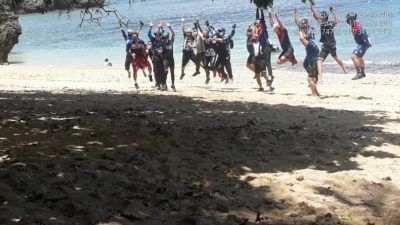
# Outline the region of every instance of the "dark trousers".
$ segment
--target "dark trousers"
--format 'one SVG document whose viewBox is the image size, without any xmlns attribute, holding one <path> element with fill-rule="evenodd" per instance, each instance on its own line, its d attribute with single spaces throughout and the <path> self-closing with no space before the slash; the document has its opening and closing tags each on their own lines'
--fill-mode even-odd
<svg viewBox="0 0 400 225">
<path fill-rule="evenodd" d="M 271 45 L 267 45 L 267 46 L 263 48 L 263 54 L 266 60 L 266 65 L 268 73 L 269 76 L 273 77 L 272 67 L 271 60 L 272 47 Z"/>
<path fill-rule="evenodd" d="M 166 76 L 164 64 L 163 60 L 162 60 L 156 59 L 158 60 L 153 60 L 153 69 L 156 82 L 156 86 L 159 86 L 163 84 L 166 84 L 166 80 L 167 76 Z"/>
</svg>

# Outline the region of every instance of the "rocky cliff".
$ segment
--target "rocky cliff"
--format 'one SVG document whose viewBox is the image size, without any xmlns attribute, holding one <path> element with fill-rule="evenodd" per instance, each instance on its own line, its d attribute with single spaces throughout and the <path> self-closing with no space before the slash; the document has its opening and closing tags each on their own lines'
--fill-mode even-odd
<svg viewBox="0 0 400 225">
<path fill-rule="evenodd" d="M 105 0 L 22 0 L 18 7 L 17 11 L 21 14 L 36 13 L 43 13 L 48 11 L 57 10 L 64 10 L 74 8 L 96 7 L 99 4 L 104 4 Z"/>
<path fill-rule="evenodd" d="M 22 29 L 18 21 L 18 16 L 12 12 L 11 7 L 6 0 L 0 0 L 0 64 L 8 63 L 8 55 L 11 51 L 15 44 L 17 44 L 19 35 L 22 33 Z"/>
</svg>

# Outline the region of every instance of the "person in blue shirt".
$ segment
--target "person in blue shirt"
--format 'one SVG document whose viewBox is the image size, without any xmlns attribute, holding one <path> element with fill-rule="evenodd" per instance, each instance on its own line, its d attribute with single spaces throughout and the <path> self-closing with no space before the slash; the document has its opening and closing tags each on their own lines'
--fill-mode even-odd
<svg viewBox="0 0 400 225">
<path fill-rule="evenodd" d="M 256 11 L 256 15 L 255 28 L 256 26 L 255 32 L 258 38 L 258 40 L 264 52 L 263 53 L 265 59 L 268 75 L 267 73 L 268 78 L 267 85 L 268 87 L 272 88 L 272 85 L 274 77 L 273 75 L 272 68 L 271 60 L 272 46 L 269 41 L 269 36 L 265 19 L 263 9 L 259 8 L 258 7 Z"/>
<path fill-rule="evenodd" d="M 357 44 L 357 46 L 352 55 L 352 60 L 357 71 L 357 73 L 353 80 L 357 80 L 366 77 L 365 71 L 365 63 L 363 59 L 363 57 L 368 49 L 372 46 L 370 42 L 369 37 L 366 31 L 360 23 L 356 22 L 357 16 L 357 14 L 353 12 L 347 14 L 346 19 L 347 24 L 351 26 L 354 39 Z"/>
<path fill-rule="evenodd" d="M 144 41 L 139 38 L 139 34 L 135 31 L 132 36 L 133 40 L 129 52 L 132 57 L 133 75 L 136 90 L 137 89 L 139 89 L 139 85 L 137 83 L 137 74 L 138 70 L 143 68 L 147 68 L 149 69 L 149 73 L 151 76 L 151 69 L 150 64 L 146 58 L 146 45 Z"/>
<path fill-rule="evenodd" d="M 136 32 L 130 29 L 127 30 L 127 33 L 122 27 L 122 22 L 120 22 L 120 29 L 122 33 L 124 39 L 126 43 L 126 50 L 125 69 L 128 73 L 128 77 L 130 80 L 131 76 L 130 67 L 131 67 L 133 59 L 130 53 L 130 49 L 132 45 L 133 41 L 133 36 L 135 33 L 138 34 L 140 33 L 143 27 L 144 24 L 141 20 L 140 22 L 140 27 L 138 31 Z M 151 65 L 149 65 L 149 78 L 151 82 L 152 80 Z M 145 68 L 140 68 L 145 76 L 146 77 L 147 75 L 144 69 Z"/>
<path fill-rule="evenodd" d="M 317 44 L 315 38 L 314 28 L 309 25 L 308 20 L 304 19 L 300 20 L 297 17 L 297 10 L 295 10 L 294 15 L 295 22 L 299 28 L 299 34 L 301 43 L 305 46 L 306 52 L 306 56 L 304 60 L 303 65 L 308 74 L 307 80 L 313 96 L 318 96 L 320 95 L 317 89 L 316 83 L 318 82 L 318 68 L 317 64 L 319 53 L 319 49 Z"/>
<path fill-rule="evenodd" d="M 166 79 L 166 73 L 164 65 L 164 52 L 163 43 L 161 39 L 162 25 L 163 24 L 159 22 L 157 31 L 153 37 L 152 31 L 153 23 L 154 22 L 150 22 L 150 26 L 148 32 L 148 36 L 150 40 L 151 43 L 150 56 L 153 64 L 153 68 L 156 82 L 156 86 L 158 90 L 166 91 L 167 90 Z"/>
</svg>

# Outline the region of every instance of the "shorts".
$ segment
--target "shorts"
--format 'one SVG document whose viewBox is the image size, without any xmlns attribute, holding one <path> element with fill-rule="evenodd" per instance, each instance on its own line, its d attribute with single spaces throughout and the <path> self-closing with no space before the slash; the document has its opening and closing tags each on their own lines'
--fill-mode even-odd
<svg viewBox="0 0 400 225">
<path fill-rule="evenodd" d="M 191 50 L 187 51 L 189 50 L 183 50 L 182 61 L 182 67 L 186 66 L 190 60 L 194 62 L 195 63 L 196 63 L 197 57 L 195 53 L 193 53 L 195 52 Z"/>
<path fill-rule="evenodd" d="M 279 59 L 283 56 L 287 59 L 288 59 L 294 56 L 294 49 L 291 45 L 286 51 L 281 51 L 283 52 L 279 55 L 278 59 Z"/>
<path fill-rule="evenodd" d="M 164 61 L 164 66 L 167 70 L 167 68 L 173 68 L 171 69 L 175 68 L 175 63 L 174 58 L 170 59 L 165 58 Z"/>
<path fill-rule="evenodd" d="M 368 47 L 363 45 L 358 45 L 356 49 L 353 51 L 353 55 L 354 54 L 359 57 L 362 58 L 365 54 L 368 49 Z"/>
<path fill-rule="evenodd" d="M 258 57 L 256 57 L 253 59 L 255 66 L 255 73 L 261 73 L 266 72 L 267 67 L 267 63 L 265 57 L 263 57 L 262 55 Z"/>
<path fill-rule="evenodd" d="M 250 57 L 247 58 L 247 65 L 254 64 L 255 62 L 254 61 L 254 57 L 252 54 L 248 56 Z"/>
<path fill-rule="evenodd" d="M 132 56 L 129 54 L 126 55 L 125 66 L 125 70 L 129 71 L 130 69 L 130 67 L 132 63 Z"/>
<path fill-rule="evenodd" d="M 306 57 L 304 60 L 303 66 L 307 72 L 309 78 L 314 78 L 316 83 L 318 80 L 318 69 L 317 65 L 316 60 L 309 59 L 311 58 L 307 56 Z"/>
<path fill-rule="evenodd" d="M 142 56 L 138 57 L 132 60 L 133 68 L 134 71 L 139 71 L 137 70 L 142 69 L 148 67 L 149 67 L 149 62 L 145 56 Z"/>
<path fill-rule="evenodd" d="M 331 46 L 326 45 L 322 45 L 321 52 L 319 54 L 318 58 L 323 60 L 324 61 L 326 59 L 329 54 L 331 54 L 331 56 L 335 58 L 337 57 L 337 53 L 336 50 L 337 50 L 335 45 Z"/>
</svg>

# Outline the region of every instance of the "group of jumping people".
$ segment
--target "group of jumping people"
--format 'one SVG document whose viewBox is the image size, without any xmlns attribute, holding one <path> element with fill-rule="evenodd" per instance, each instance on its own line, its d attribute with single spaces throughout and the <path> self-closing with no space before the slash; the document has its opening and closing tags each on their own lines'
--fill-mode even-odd
<svg viewBox="0 0 400 225">
<path fill-rule="evenodd" d="M 323 71 L 323 63 L 329 54 L 333 57 L 340 66 L 344 73 L 348 73 L 341 57 L 337 55 L 334 31 L 335 26 L 339 23 L 335 7 L 330 7 L 330 12 L 334 18 L 333 22 L 329 20 L 329 13 L 325 11 L 318 13 L 315 7 L 314 1 L 310 0 L 310 9 L 314 18 L 320 26 L 321 36 L 320 41 L 322 45 L 320 50 L 315 39 L 315 29 L 309 23 L 308 19 L 298 19 L 298 13 L 296 9 L 293 14 L 295 22 L 299 29 L 300 42 L 304 45 L 306 52 L 306 56 L 304 60 L 303 65 L 308 75 L 308 82 L 313 96 L 320 96 L 316 87 L 318 79 L 322 77 Z M 274 77 L 272 73 L 271 60 L 271 45 L 268 34 L 266 21 L 264 15 L 264 10 L 258 8 L 256 12 L 256 19 L 254 23 L 248 27 L 247 34 L 247 47 L 249 54 L 247 62 L 247 67 L 255 73 L 255 78 L 259 86 L 259 91 L 264 91 L 261 79 L 261 77 L 265 78 L 269 90 L 273 90 L 272 84 Z M 368 35 L 365 29 L 356 21 L 357 17 L 357 13 L 349 13 L 346 17 L 346 21 L 351 27 L 354 38 L 357 44 L 357 46 L 352 55 L 352 59 L 357 72 L 356 76 L 351 79 L 355 80 L 366 77 L 364 69 L 365 67 L 363 56 L 371 45 Z M 277 10 L 273 16 L 273 8 L 268 8 L 270 26 L 277 35 L 282 51 L 278 58 L 277 63 L 279 65 L 289 62 L 293 65 L 297 65 L 297 61 L 294 55 L 294 49 L 291 43 L 287 30 L 279 18 L 279 14 Z M 276 20 L 274 23 L 274 16 Z"/>
<path fill-rule="evenodd" d="M 173 53 L 175 33 L 170 23 L 158 23 L 157 30 L 153 33 L 154 22 L 150 22 L 147 35 L 150 40 L 146 43 L 140 39 L 139 35 L 145 23 L 140 22 L 140 27 L 139 31 L 128 30 L 127 34 L 121 29 L 126 42 L 126 59 L 125 68 L 128 72 L 129 79 L 131 77 L 130 68 L 132 64 L 135 87 L 138 89 L 137 78 L 138 71 L 142 70 L 144 75 L 147 76 L 145 69 L 147 68 L 149 80 L 153 81 L 153 72 L 157 89 L 162 90 L 167 90 L 167 75 L 171 73 L 171 87 L 175 92 L 175 62 Z M 233 82 L 233 75 L 231 63 L 231 50 L 234 45 L 233 39 L 237 26 L 233 24 L 231 33 L 227 36 L 224 28 L 215 29 L 209 22 L 205 20 L 205 28 L 201 27 L 199 19 L 195 20 L 192 28 L 186 29 L 185 21 L 183 17 L 181 27 L 184 39 L 182 49 L 182 62 L 180 79 L 185 78 L 185 67 L 191 60 L 196 66 L 196 70 L 193 76 L 199 75 L 201 67 L 205 70 L 206 78 L 205 84 L 209 84 L 211 72 L 214 77 L 219 76 L 222 82 Z M 316 86 L 323 73 L 323 63 L 329 54 L 333 57 L 342 69 L 344 73 L 348 73 L 342 59 L 337 53 L 334 29 L 339 23 L 335 7 L 330 7 L 330 13 L 335 17 L 333 21 L 329 20 L 329 13 L 325 11 L 318 12 L 313 1 L 309 0 L 310 4 L 310 9 L 314 18 L 320 26 L 321 36 L 320 41 L 322 45 L 320 50 L 315 39 L 315 30 L 306 18 L 299 19 L 297 9 L 293 14 L 295 23 L 299 29 L 299 38 L 305 48 L 306 54 L 303 65 L 308 75 L 308 83 L 313 96 L 319 96 Z M 264 91 L 261 78 L 264 78 L 269 91 L 274 91 L 273 83 L 274 77 L 271 62 L 271 54 L 275 49 L 269 40 L 267 24 L 263 9 L 257 8 L 255 22 L 247 28 L 247 48 L 249 55 L 246 67 L 252 71 L 259 87 L 258 91 Z M 367 32 L 357 21 L 357 13 L 348 13 L 345 21 L 350 25 L 357 47 L 351 56 L 357 73 L 353 80 L 361 79 L 365 77 L 363 56 L 371 45 Z M 295 66 L 297 62 L 288 32 L 279 18 L 279 12 L 268 8 L 269 25 L 276 34 L 281 46 L 281 52 L 276 63 L 280 65 L 287 63 Z"/>
<path fill-rule="evenodd" d="M 167 83 L 167 77 L 170 72 L 171 76 L 171 86 L 172 90 L 176 91 L 175 82 L 175 62 L 173 53 L 175 37 L 176 35 L 170 23 L 158 23 L 157 29 L 153 34 L 153 29 L 154 23 L 150 21 L 147 35 L 150 40 L 146 43 L 138 37 L 145 23 L 141 22 L 139 31 L 128 30 L 126 33 L 122 28 L 122 24 L 120 24 L 121 30 L 126 43 L 126 55 L 125 68 L 128 73 L 128 77 L 131 77 L 130 69 L 132 64 L 135 88 L 140 89 L 137 80 L 138 71 L 142 70 L 145 77 L 147 77 L 146 69 L 147 67 L 149 80 L 152 82 L 154 72 L 155 86 L 158 90 L 168 90 Z M 233 81 L 233 77 L 230 54 L 234 44 L 232 39 L 235 34 L 236 25 L 232 25 L 232 30 L 229 35 L 225 35 L 225 28 L 216 29 L 207 21 L 205 21 L 206 28 L 202 29 L 198 18 L 193 24 L 193 27 L 186 29 L 185 19 L 183 17 L 181 27 L 184 39 L 182 50 L 181 81 L 185 76 L 185 67 L 191 60 L 196 66 L 196 71 L 192 76 L 196 76 L 200 74 L 200 69 L 203 68 L 206 74 L 206 78 L 205 83 L 208 84 L 210 80 L 210 74 L 213 73 L 214 77 L 219 76 L 222 82 L 226 83 Z"/>
</svg>

